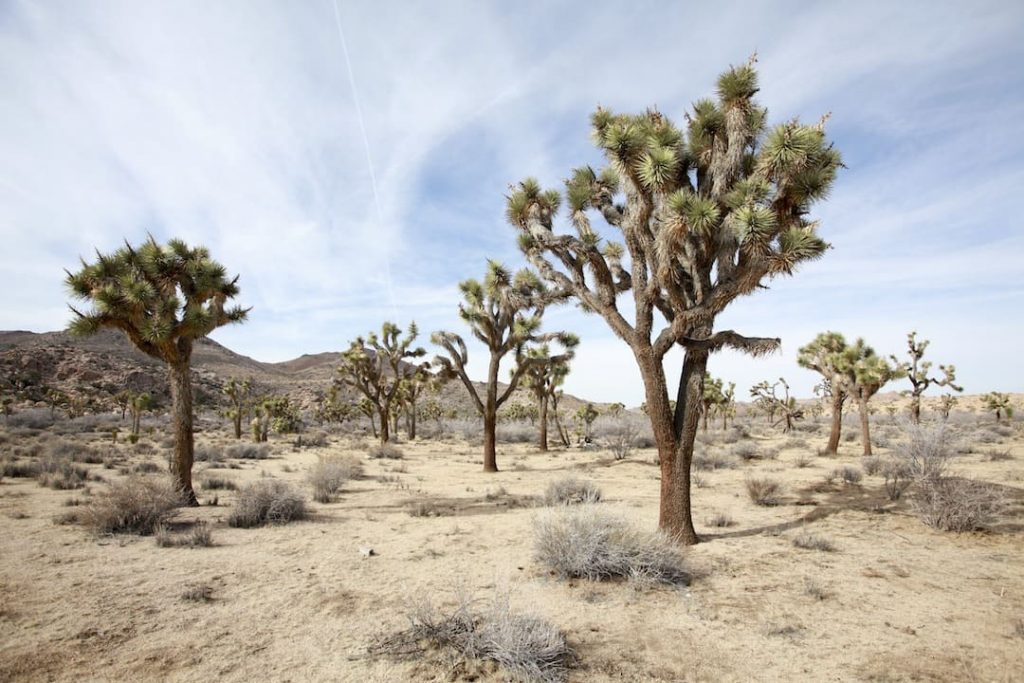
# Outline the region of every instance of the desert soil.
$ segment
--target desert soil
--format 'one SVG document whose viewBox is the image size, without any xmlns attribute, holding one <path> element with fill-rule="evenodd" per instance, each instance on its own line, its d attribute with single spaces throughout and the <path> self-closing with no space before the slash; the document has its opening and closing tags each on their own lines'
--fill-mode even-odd
<svg viewBox="0 0 1024 683">
<path fill-rule="evenodd" d="M 991 530 L 960 534 L 935 531 L 915 517 L 909 500 L 889 502 L 880 475 L 866 476 L 859 485 L 825 484 L 825 475 L 839 465 L 860 465 L 860 443 L 844 441 L 838 458 L 816 456 L 827 436 L 825 424 L 787 435 L 753 420 L 746 441 L 777 457 L 740 461 L 735 468 L 699 472 L 693 510 L 704 542 L 686 551 L 697 576 L 690 586 L 637 589 L 627 582 L 562 581 L 552 576 L 532 559 L 532 520 L 547 483 L 570 474 L 592 480 L 604 494 L 599 505 L 651 530 L 657 525 L 658 475 L 653 449 L 641 449 L 619 462 L 606 450 L 554 450 L 543 454 L 530 444 L 501 445 L 497 475 L 481 472 L 479 447 L 458 439 L 402 443 L 403 460 L 369 460 L 364 440 L 332 435 L 330 446 L 294 451 L 282 437 L 267 461 L 233 461 L 239 469 L 197 470 L 197 482 L 212 474 L 242 483 L 269 476 L 292 482 L 310 495 L 304 474 L 320 454 L 346 452 L 364 459 L 365 477 L 348 483 L 335 503 L 313 504 L 310 521 L 252 529 L 229 528 L 225 521 L 236 492 L 199 490 L 203 507 L 182 510 L 173 522 L 181 529 L 200 519 L 213 527 L 213 548 L 159 548 L 149 536 L 95 536 L 79 525 L 55 523 L 85 492 L 49 490 L 28 479 L 6 478 L 0 483 L 0 681 L 349 681 L 452 680 L 440 656 L 397 663 L 366 656 L 374 635 L 404 627 L 409 602 L 425 596 L 449 604 L 461 589 L 483 599 L 507 592 L 515 609 L 538 615 L 561 628 L 580 657 L 571 681 L 903 681 L 1024 681 L 1024 530 L 1021 501 L 1024 490 L 1024 431 L 1018 422 L 1010 435 L 955 458 L 955 471 L 1003 486 L 1012 504 Z M 744 480 L 752 475 L 773 477 L 785 485 L 781 505 L 759 508 L 745 494 Z M 805 531 L 824 538 L 836 546 L 832 552 L 796 548 L 792 540 Z M 703 449 L 724 454 L 732 448 L 716 426 Z M 138 455 L 127 444 L 115 446 L 131 462 L 162 463 L 162 454 Z M 44 432 L 34 436 L 8 434 L 5 446 L 64 438 Z M 209 590 L 209 601 L 185 601 L 182 594 L 198 586 Z M 224 435 L 200 434 L 199 443 L 224 446 L 233 442 Z M 89 468 L 110 482 L 123 475 L 96 463 Z M 734 525 L 714 528 L 708 522 L 718 512 L 732 518 Z M 70 437 L 99 444 L 109 436 L 83 434 Z M 1009 451 L 1010 459 L 988 461 L 991 450 Z M 899 427 L 877 427 L 896 441 Z M 491 672 L 481 680 L 502 680 L 502 672 Z"/>
</svg>

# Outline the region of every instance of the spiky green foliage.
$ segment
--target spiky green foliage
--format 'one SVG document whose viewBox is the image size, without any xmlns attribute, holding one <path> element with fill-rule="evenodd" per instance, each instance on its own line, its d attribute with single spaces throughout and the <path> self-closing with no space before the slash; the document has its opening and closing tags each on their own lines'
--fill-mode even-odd
<svg viewBox="0 0 1024 683">
<path fill-rule="evenodd" d="M 913 387 L 909 393 L 911 399 L 910 408 L 911 414 L 915 423 L 920 423 L 920 416 L 921 396 L 931 385 L 948 387 L 954 391 L 961 392 L 963 388 L 955 384 L 955 365 L 940 365 L 939 370 L 942 374 L 942 378 L 928 377 L 932 366 L 931 362 L 922 360 L 930 341 L 926 340 L 916 341 L 916 331 L 908 333 L 908 353 L 911 361 L 901 361 L 895 356 L 891 356 L 896 372 L 907 377 Z"/>
<path fill-rule="evenodd" d="M 372 332 L 365 338 L 359 336 L 342 355 L 341 365 L 337 369 L 337 378 L 342 386 L 349 387 L 360 393 L 376 412 L 380 423 L 379 435 L 382 445 L 390 440 L 389 418 L 398 400 L 404 382 L 408 382 L 418 373 L 429 372 L 429 363 L 417 363 L 411 362 L 426 355 L 426 349 L 412 346 L 418 335 L 418 327 L 412 322 L 403 338 L 401 328 L 390 322 L 384 322 L 380 335 Z"/>
<path fill-rule="evenodd" d="M 697 100 L 682 129 L 656 110 L 627 115 L 600 108 L 591 116 L 592 138 L 608 164 L 602 169 L 576 168 L 566 182 L 564 197 L 575 234 L 556 233 L 554 219 L 559 203 L 532 178 L 521 182 L 507 197 L 507 218 L 519 232 L 519 247 L 544 280 L 573 294 L 583 309 L 599 313 L 617 335 L 632 347 L 643 375 L 664 476 L 686 481 L 664 486 L 660 526 L 688 543 L 697 541 L 690 516 L 688 476 L 707 354 L 728 346 L 756 355 L 776 350 L 778 339 L 744 337 L 732 331 L 713 331 L 716 316 L 738 297 L 752 293 L 774 276 L 791 274 L 800 264 L 821 257 L 829 246 L 817 234 L 817 222 L 810 217 L 813 205 L 827 195 L 842 161 L 824 133 L 824 119 L 813 126 L 792 119 L 765 132 L 766 111 L 755 102 L 757 75 L 753 61 L 728 69 L 719 79 L 716 99 Z M 681 382 L 690 399 L 678 402 L 675 415 L 670 413 L 662 360 L 678 344 L 688 353 Z M 594 212 L 622 236 L 621 245 L 605 241 L 590 221 Z M 633 303 L 624 311 L 620 309 L 620 295 L 632 291 Z M 655 333 L 655 311 L 668 323 Z"/>
<path fill-rule="evenodd" d="M 228 402 L 228 406 L 224 414 L 231 419 L 236 439 L 242 439 L 242 427 L 243 421 L 247 421 L 253 409 L 253 403 L 255 398 L 254 381 L 250 378 L 240 381 L 235 378 L 230 378 L 222 388 L 222 393 Z"/>
<path fill-rule="evenodd" d="M 248 310 L 227 304 L 239 294 L 238 277 L 229 278 L 224 266 L 213 260 L 205 246 L 191 247 L 181 240 L 173 239 L 161 246 L 150 236 L 141 246 L 134 247 L 128 243 L 110 255 L 96 252 L 96 262 L 88 263 L 83 259 L 77 272 L 66 271 L 66 284 L 73 297 L 91 304 L 91 308 L 83 311 L 72 306 L 73 317 L 68 329 L 74 335 L 90 335 L 105 327 L 121 330 L 143 352 L 168 364 L 170 369 L 173 425 L 176 445 L 173 472 L 177 485 L 191 504 L 197 503 L 190 479 L 194 446 L 192 428 L 192 395 L 190 365 L 193 343 L 222 325 L 243 322 Z"/>
<path fill-rule="evenodd" d="M 552 354 L 550 344 L 543 344 L 527 349 L 525 356 L 527 366 L 522 373 L 522 385 L 533 393 L 536 403 L 536 410 L 540 418 L 538 444 L 541 450 L 548 450 L 547 436 L 549 407 L 553 399 L 557 403 L 556 393 L 571 369 L 569 365 L 575 353 L 575 349 L 579 342 L 578 337 L 571 334 L 564 334 L 561 339 L 564 350 L 562 354 Z M 517 372 L 518 366 L 511 371 L 513 375 Z"/>
<path fill-rule="evenodd" d="M 459 286 L 465 300 L 459 305 L 459 315 L 474 335 L 489 350 L 490 358 L 484 396 L 480 394 L 466 372 L 469 352 L 461 335 L 447 331 L 433 332 L 432 341 L 446 352 L 435 359 L 444 377 L 460 379 L 484 421 L 484 467 L 486 471 L 497 471 L 494 439 L 497 411 L 510 397 L 527 371 L 543 361 L 539 356 L 530 356 L 530 349 L 540 345 L 556 342 L 567 348 L 574 347 L 578 341 L 575 336 L 562 332 L 540 333 L 541 319 L 546 307 L 565 298 L 564 292 L 547 288 L 533 272 L 523 269 L 513 275 L 498 262 L 489 261 L 483 282 L 472 279 L 464 280 Z M 532 203 L 525 208 L 509 205 L 510 218 L 517 211 L 544 212 L 557 208 L 557 198 L 545 197 L 534 181 L 523 181 Z M 515 364 L 505 391 L 498 392 L 499 370 L 503 357 L 513 354 Z"/>
<path fill-rule="evenodd" d="M 984 402 L 987 409 L 995 413 L 997 423 L 1001 420 L 1004 414 L 1008 419 L 1013 417 L 1014 412 L 1010 397 L 1007 393 L 991 392 L 984 397 Z"/>
</svg>

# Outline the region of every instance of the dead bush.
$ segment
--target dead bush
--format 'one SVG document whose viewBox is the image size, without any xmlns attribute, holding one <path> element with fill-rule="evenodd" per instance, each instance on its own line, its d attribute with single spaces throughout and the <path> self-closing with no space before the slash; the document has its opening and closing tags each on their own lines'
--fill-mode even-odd
<svg viewBox="0 0 1024 683">
<path fill-rule="evenodd" d="M 314 500 L 321 503 L 329 503 L 346 482 L 362 474 L 362 462 L 350 455 L 319 456 L 317 463 L 313 465 L 307 475 L 307 479 L 314 489 Z"/>
<path fill-rule="evenodd" d="M 748 477 L 745 481 L 745 487 L 750 498 L 754 503 L 760 506 L 772 506 L 777 505 L 780 501 L 783 488 L 781 483 L 768 477 Z"/>
<path fill-rule="evenodd" d="M 168 479 L 131 476 L 125 480 L 112 483 L 108 489 L 97 494 L 85 508 L 82 514 L 84 524 L 99 533 L 135 533 L 143 535 L 150 535 L 173 515 L 176 508 L 184 503 L 182 495 Z"/>
<path fill-rule="evenodd" d="M 952 434 L 943 423 L 937 426 L 917 425 L 907 425 L 906 430 L 907 439 L 897 447 L 895 455 L 909 467 L 911 479 L 943 477 L 950 459 L 956 452 L 956 444 Z"/>
<path fill-rule="evenodd" d="M 918 479 L 912 504 L 915 511 L 923 522 L 936 529 L 943 531 L 965 532 L 985 528 L 1005 508 L 1006 502 L 1004 497 L 996 487 L 988 484 L 958 477 L 943 477 Z"/>
<path fill-rule="evenodd" d="M 584 578 L 595 580 L 618 577 L 649 582 L 689 584 L 691 576 L 679 545 L 662 532 L 645 532 L 634 529 L 623 519 L 588 506 L 555 508 L 538 515 L 534 522 L 534 559 L 561 578 Z"/>
<path fill-rule="evenodd" d="M 511 610 L 507 596 L 497 596 L 485 609 L 476 609 L 468 598 L 462 596 L 454 609 L 445 611 L 423 598 L 407 610 L 408 627 L 395 633 L 378 637 L 367 649 L 371 656 L 406 660 L 424 656 L 430 651 L 444 651 L 448 656 L 461 660 L 464 667 L 474 661 L 485 660 L 497 663 L 511 680 L 545 683 L 556 683 L 566 680 L 569 671 L 576 661 L 576 656 L 561 632 L 548 622 L 536 616 L 519 614 Z"/>
<path fill-rule="evenodd" d="M 304 498 L 293 487 L 285 482 L 273 479 L 264 479 L 249 485 L 241 489 L 234 507 L 228 517 L 229 527 L 248 528 L 269 524 L 281 524 L 303 519 L 307 516 Z"/>
<path fill-rule="evenodd" d="M 392 443 L 387 443 L 374 446 L 368 449 L 367 454 L 372 459 L 403 459 L 404 455 L 403 451 Z"/>
<path fill-rule="evenodd" d="M 599 488 L 592 482 L 570 476 L 566 476 L 552 482 L 548 485 L 544 497 L 544 502 L 547 506 L 598 503 L 601 499 L 601 493 Z"/>
<path fill-rule="evenodd" d="M 912 482 L 911 468 L 909 464 L 905 462 L 897 460 L 887 460 L 883 465 L 881 470 L 885 480 L 885 490 L 889 499 L 892 501 L 898 501 Z"/>
</svg>

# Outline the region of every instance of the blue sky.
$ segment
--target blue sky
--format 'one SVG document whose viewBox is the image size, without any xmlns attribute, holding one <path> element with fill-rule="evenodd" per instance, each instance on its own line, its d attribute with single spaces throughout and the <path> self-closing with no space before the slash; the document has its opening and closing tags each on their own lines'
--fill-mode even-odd
<svg viewBox="0 0 1024 683">
<path fill-rule="evenodd" d="M 783 338 L 783 353 L 756 361 L 725 353 L 712 359 L 711 372 L 736 382 L 741 396 L 758 380 L 785 376 L 799 395 L 809 395 L 816 378 L 794 364 L 796 348 L 827 328 L 865 338 L 882 352 L 902 354 L 909 329 L 933 341 L 929 353 L 938 362 L 955 363 L 967 391 L 1024 390 L 1024 365 L 1015 342 L 1024 334 L 1024 238 L 1018 207 L 1024 183 L 1024 9 L 1020 2 L 774 3 L 551 3 L 189 2 L 32 2 L 0 1 L 0 266 L 13 286 L 0 313 L 0 329 L 59 330 L 68 320 L 61 272 L 79 257 L 152 234 L 206 244 L 231 271 L 241 274 L 242 303 L 254 307 L 248 324 L 215 332 L 216 340 L 259 360 L 283 360 L 307 352 L 337 350 L 387 319 L 417 322 L 425 337 L 439 327 L 464 332 L 456 318 L 458 280 L 482 275 L 486 257 L 521 265 L 503 210 L 507 186 L 531 174 L 556 187 L 574 166 L 601 161 L 588 141 L 587 117 L 596 104 L 631 112 L 653 105 L 678 121 L 692 100 L 712 94 L 718 72 L 758 51 L 763 102 L 773 122 L 833 113 L 827 129 L 848 165 L 817 214 L 832 249 L 824 259 L 736 304 L 720 318 L 719 328 Z M 550 312 L 546 329 L 572 328 L 583 338 L 567 390 L 595 400 L 640 403 L 643 394 L 631 355 L 600 319 L 567 309 Z M 364 140 L 353 92 L 357 92 L 367 134 Z M 669 374 L 677 374 L 680 356 L 669 356 Z M 366 152 L 368 146 L 376 181 L 376 203 Z M 336 17 L 346 39 L 353 86 Z M 477 348 L 472 367 L 484 367 Z"/>
</svg>

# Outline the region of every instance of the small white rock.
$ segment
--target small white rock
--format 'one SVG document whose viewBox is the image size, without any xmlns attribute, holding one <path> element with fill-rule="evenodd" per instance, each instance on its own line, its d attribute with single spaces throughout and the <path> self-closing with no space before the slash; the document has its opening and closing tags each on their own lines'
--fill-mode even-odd
<svg viewBox="0 0 1024 683">
<path fill-rule="evenodd" d="M 370 557 L 376 555 L 376 553 L 373 548 L 369 547 L 360 547 L 359 550 L 360 554 L 364 557 Z"/>
</svg>

